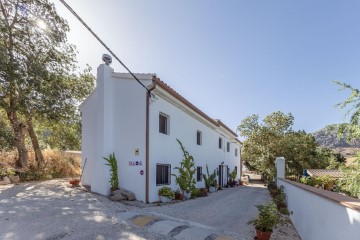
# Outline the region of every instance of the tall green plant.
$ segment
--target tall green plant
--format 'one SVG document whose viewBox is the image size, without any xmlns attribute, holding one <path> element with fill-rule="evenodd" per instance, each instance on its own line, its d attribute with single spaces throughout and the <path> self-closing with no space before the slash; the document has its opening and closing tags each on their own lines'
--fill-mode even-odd
<svg viewBox="0 0 360 240">
<path fill-rule="evenodd" d="M 118 177 L 118 173 L 117 160 L 114 153 L 111 153 L 108 158 L 103 157 L 106 161 L 105 165 L 110 166 L 110 172 L 111 176 L 110 181 L 112 189 L 118 189 L 118 183 L 119 185 Z"/>
<path fill-rule="evenodd" d="M 233 170 L 229 175 L 230 181 L 235 181 L 236 179 L 237 174 L 237 170 L 235 167 Z"/>
<path fill-rule="evenodd" d="M 179 186 L 180 189 L 183 193 L 184 191 L 188 192 L 193 191 L 191 190 L 195 188 L 195 184 L 196 182 L 194 176 L 196 172 L 195 163 L 194 159 L 193 158 L 185 149 L 183 145 L 180 141 L 180 140 L 176 139 L 179 144 L 183 154 L 183 159 L 180 163 L 180 167 L 175 167 L 174 169 L 178 170 L 179 174 L 177 175 L 173 174 L 171 175 L 175 177 L 176 182 Z"/>
<path fill-rule="evenodd" d="M 341 188 L 343 191 L 347 192 L 354 197 L 356 197 L 360 199 L 360 153 L 358 153 L 357 157 L 354 163 L 353 164 L 346 167 L 345 166 L 340 168 L 344 175 L 344 177 L 340 180 Z"/>
<path fill-rule="evenodd" d="M 211 174 L 209 174 L 208 164 L 207 166 L 206 164 L 206 167 L 207 175 L 203 174 L 204 182 L 205 182 L 205 186 L 208 190 L 210 187 L 210 186 L 214 186 L 215 188 L 216 184 L 216 177 L 217 175 L 215 169 L 214 172 Z"/>
</svg>

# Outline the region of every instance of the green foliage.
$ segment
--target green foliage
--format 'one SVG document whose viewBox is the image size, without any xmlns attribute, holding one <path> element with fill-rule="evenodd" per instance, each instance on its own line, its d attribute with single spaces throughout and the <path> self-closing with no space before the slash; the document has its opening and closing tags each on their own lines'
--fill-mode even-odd
<svg viewBox="0 0 360 240">
<path fill-rule="evenodd" d="M 115 156 L 115 153 L 111 153 L 108 158 L 103 157 L 106 161 L 107 163 L 104 165 L 110 166 L 110 171 L 111 177 L 109 182 L 111 183 L 111 188 L 114 190 L 118 189 L 118 183 L 119 185 L 118 176 L 118 171 L 117 160 Z"/>
<path fill-rule="evenodd" d="M 255 228 L 263 232 L 272 232 L 272 231 L 276 226 L 278 224 L 281 222 L 281 215 L 277 212 L 277 207 L 274 202 L 270 202 L 264 205 L 257 205 L 256 208 L 257 206 L 259 212 L 257 216 L 253 219 L 248 222 L 248 224 L 251 224 L 255 226 Z"/>
<path fill-rule="evenodd" d="M 286 158 L 286 173 L 290 175 L 297 175 L 302 173 L 303 169 L 314 168 L 325 168 L 328 164 L 328 159 L 317 152 L 317 144 L 313 136 L 303 131 L 293 131 L 292 127 L 294 119 L 291 113 L 285 114 L 281 112 L 274 112 L 264 118 L 262 123 L 257 122 L 259 116 L 253 115 L 245 118 L 238 127 L 241 136 L 247 137 L 243 144 L 242 158 L 249 170 L 255 171 L 263 175 L 267 181 L 275 178 L 275 158 L 281 156 Z"/>
<path fill-rule="evenodd" d="M 20 166 L 27 165 L 27 153 L 25 147 L 25 131 L 29 132 L 32 144 L 37 156 L 41 156 L 36 131 L 32 127 L 32 121 L 42 122 L 49 121 L 53 124 L 57 124 L 61 121 L 71 121 L 78 112 L 77 105 L 94 89 L 94 78 L 90 72 L 90 68 L 86 69 L 83 74 L 78 75 L 74 73 L 77 69 L 75 65 L 76 61 L 76 51 L 74 46 L 68 43 L 66 34 L 70 30 L 67 22 L 57 14 L 54 4 L 46 0 L 36 0 L 32 1 L 22 0 L 9 0 L 0 2 L 0 33 L 1 37 L 0 46 L 0 107 L 6 111 L 13 133 L 14 145 L 18 148 Z M 72 135 L 68 132 L 61 137 L 67 138 Z M 63 128 L 64 133 L 68 128 Z"/>
<path fill-rule="evenodd" d="M 191 194 L 191 198 L 193 198 L 202 197 L 200 189 L 194 188 L 193 190 L 192 188 Z"/>
<path fill-rule="evenodd" d="M 15 175 L 15 172 L 12 170 L 8 168 L 0 168 L 0 179 L 6 176 L 11 176 Z"/>
<path fill-rule="evenodd" d="M 229 177 L 230 181 L 235 181 L 236 180 L 237 172 L 236 168 L 232 169 L 234 170 L 229 174 Z"/>
<path fill-rule="evenodd" d="M 203 174 L 203 178 L 205 183 L 205 186 L 208 190 L 209 188 L 210 187 L 216 187 L 216 178 L 217 174 L 215 170 L 214 170 L 212 174 L 209 174 L 208 164 L 207 166 L 206 164 L 206 169 L 207 175 Z"/>
<path fill-rule="evenodd" d="M 340 90 L 350 90 L 351 92 L 350 96 L 344 101 L 335 105 L 341 110 L 347 109 L 346 110 L 345 116 L 350 117 L 350 124 L 341 124 L 339 127 L 339 134 L 341 135 L 345 133 L 347 134 L 347 140 L 350 141 L 353 139 L 359 139 L 360 137 L 360 91 L 357 89 L 348 84 L 342 83 L 338 81 L 332 81 L 339 86 L 340 86 Z"/>
<path fill-rule="evenodd" d="M 191 192 L 195 187 L 196 182 L 194 176 L 196 172 L 195 163 L 194 159 L 193 158 L 185 149 L 181 142 L 177 139 L 177 141 L 179 144 L 183 154 L 183 159 L 180 163 L 180 167 L 175 167 L 174 169 L 178 170 L 178 175 L 173 174 L 171 175 L 175 177 L 176 182 L 181 190 L 182 191 Z"/>
<path fill-rule="evenodd" d="M 175 197 L 175 193 L 172 190 L 172 189 L 166 186 L 165 186 L 161 188 L 160 188 L 158 192 L 158 195 L 161 196 L 167 197 L 171 199 L 173 199 Z"/>
<path fill-rule="evenodd" d="M 4 111 L 0 109 L 0 151 L 11 151 L 14 147 L 13 138 L 14 140 L 14 135 L 10 125 L 9 125 L 6 115 Z"/>
<path fill-rule="evenodd" d="M 348 166 L 344 166 L 340 168 L 344 175 L 344 177 L 338 182 L 340 182 L 341 190 L 346 192 L 350 194 L 351 196 L 356 197 L 360 199 L 360 153 L 358 153 L 355 161 L 352 165 Z"/>
</svg>

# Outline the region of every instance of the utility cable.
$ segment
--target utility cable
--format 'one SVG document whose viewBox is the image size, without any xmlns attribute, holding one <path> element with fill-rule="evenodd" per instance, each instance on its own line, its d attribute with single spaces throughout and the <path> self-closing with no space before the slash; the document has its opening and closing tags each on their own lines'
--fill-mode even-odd
<svg viewBox="0 0 360 240">
<path fill-rule="evenodd" d="M 117 56 L 100 38 L 82 19 L 64 0 L 58 0 L 75 16 L 90 33 L 94 36 L 117 61 L 124 67 L 139 84 L 146 89 L 149 95 L 151 96 L 153 95 L 147 87 L 142 83 L 140 81 L 130 70 Z"/>
</svg>

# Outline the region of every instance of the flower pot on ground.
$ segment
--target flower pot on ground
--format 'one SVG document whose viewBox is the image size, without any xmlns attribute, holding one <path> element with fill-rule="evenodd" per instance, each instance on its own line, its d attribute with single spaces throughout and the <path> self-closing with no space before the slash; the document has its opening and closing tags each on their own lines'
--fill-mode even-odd
<svg viewBox="0 0 360 240">
<path fill-rule="evenodd" d="M 161 188 L 160 187 L 158 194 L 160 198 L 160 201 L 163 202 L 169 202 L 173 199 L 175 195 L 171 188 L 170 188 L 166 186 L 165 186 Z"/>
<path fill-rule="evenodd" d="M 210 186 L 209 188 L 209 192 L 212 193 L 216 192 L 216 187 L 214 186 Z"/>
<path fill-rule="evenodd" d="M 186 199 L 190 199 L 191 197 L 191 192 L 185 191 L 184 192 L 184 196 Z"/>
<path fill-rule="evenodd" d="M 206 197 L 204 196 L 208 196 L 208 189 L 206 188 L 201 188 L 200 191 L 201 196 Z"/>
<path fill-rule="evenodd" d="M 257 205 L 256 208 L 257 206 L 259 212 L 257 216 L 255 218 L 248 222 L 248 224 L 252 224 L 255 228 L 257 233 L 257 239 L 265 240 L 269 239 L 273 230 L 276 226 L 278 224 L 281 222 L 280 214 L 277 210 L 277 206 L 274 202 L 270 202 L 264 205 Z"/>
<path fill-rule="evenodd" d="M 160 196 L 160 200 L 162 203 L 166 203 L 171 202 L 172 199 L 168 197 L 162 196 Z"/>
<path fill-rule="evenodd" d="M 72 186 L 72 187 L 76 187 L 79 186 L 80 182 L 80 180 L 78 179 L 70 179 L 69 182 Z"/>
<path fill-rule="evenodd" d="M 175 200 L 183 200 L 183 194 L 179 191 L 181 190 L 177 190 L 174 194 L 175 194 Z"/>
</svg>

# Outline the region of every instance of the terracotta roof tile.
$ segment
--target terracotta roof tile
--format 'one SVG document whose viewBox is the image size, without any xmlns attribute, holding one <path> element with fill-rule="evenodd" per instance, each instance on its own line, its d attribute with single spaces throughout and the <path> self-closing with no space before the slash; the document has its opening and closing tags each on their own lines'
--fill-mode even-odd
<svg viewBox="0 0 360 240">
<path fill-rule="evenodd" d="M 334 169 L 333 170 L 325 169 L 307 169 L 307 173 L 312 177 L 330 176 L 331 177 L 335 178 L 339 178 L 343 177 L 342 171 Z"/>
</svg>

